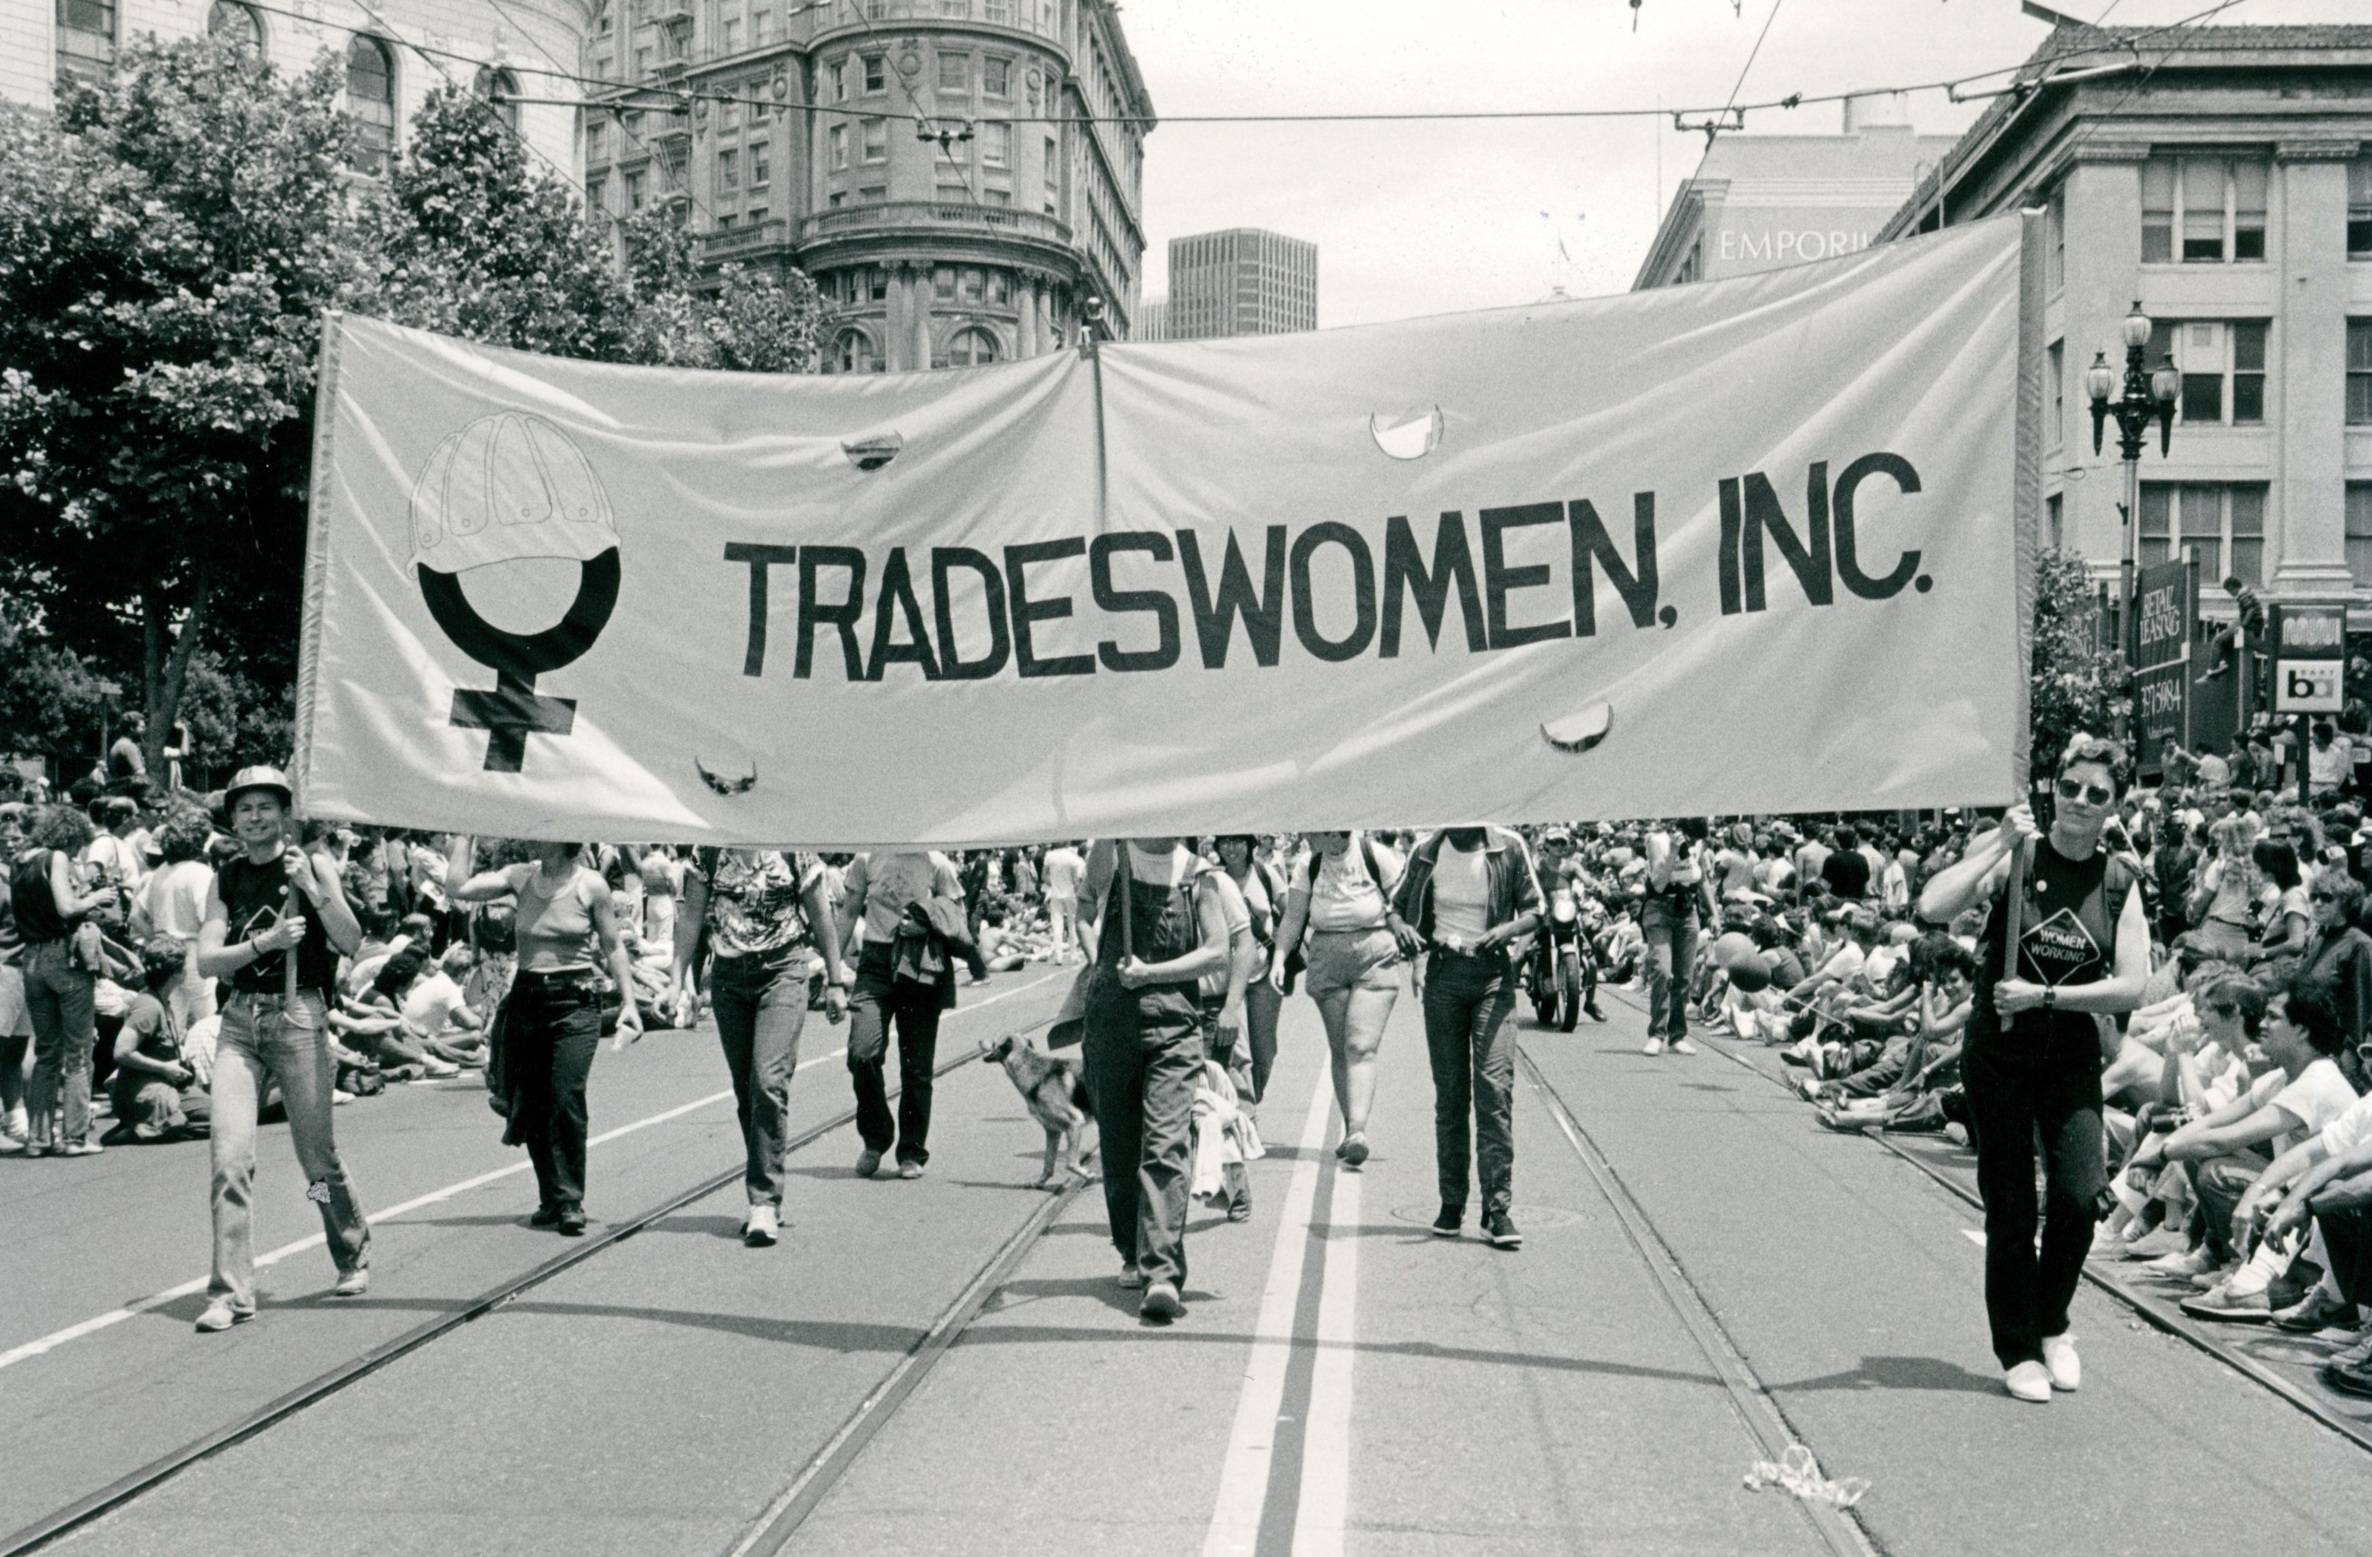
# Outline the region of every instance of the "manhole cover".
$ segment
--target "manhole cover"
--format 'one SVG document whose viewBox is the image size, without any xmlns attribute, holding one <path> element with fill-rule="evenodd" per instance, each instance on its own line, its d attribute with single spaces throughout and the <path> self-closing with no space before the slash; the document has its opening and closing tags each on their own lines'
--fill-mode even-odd
<svg viewBox="0 0 2372 1557">
<path fill-rule="evenodd" d="M 1571 1209 L 1518 1203 L 1511 1208 L 1511 1214 L 1519 1229 L 1527 1231 L 1537 1228 L 1559 1227 L 1575 1224 L 1583 1220 L 1582 1214 Z M 1397 1220 L 1416 1225 L 1429 1227 L 1438 1213 L 1438 1204 L 1428 1204 L 1394 1207 L 1390 1213 Z"/>
</svg>

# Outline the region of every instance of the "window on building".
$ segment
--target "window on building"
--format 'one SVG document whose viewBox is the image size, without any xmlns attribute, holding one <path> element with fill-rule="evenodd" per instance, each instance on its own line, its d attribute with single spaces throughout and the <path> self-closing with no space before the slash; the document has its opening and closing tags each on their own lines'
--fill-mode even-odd
<svg viewBox="0 0 2372 1557">
<path fill-rule="evenodd" d="M 982 91 L 988 97 L 998 99 L 1009 98 L 1012 64 L 1010 60 L 996 57 L 985 58 L 982 67 Z"/>
<path fill-rule="evenodd" d="M 879 203 L 886 200 L 887 189 L 885 185 L 871 185 L 858 188 L 857 194 L 859 201 L 866 203 Z"/>
<path fill-rule="evenodd" d="M 232 0 L 215 0 L 208 9 L 207 30 L 210 36 L 239 43 L 260 52 L 265 44 L 261 16 L 248 5 Z"/>
<path fill-rule="evenodd" d="M 989 301 L 998 306 L 1008 306 L 1011 301 L 1011 279 L 1008 273 L 1001 271 L 989 272 L 989 286 L 988 295 Z"/>
<path fill-rule="evenodd" d="M 827 76 L 831 93 L 831 100 L 836 103 L 846 103 L 850 96 L 850 62 L 845 56 L 827 66 Z"/>
<path fill-rule="evenodd" d="M 2057 447 L 2064 442 L 2064 340 L 2051 342 L 2048 347 L 2046 367 L 2049 416 L 2046 428 L 2047 447 Z"/>
<path fill-rule="evenodd" d="M 607 124 L 598 117 L 587 121 L 584 132 L 585 159 L 590 163 L 607 161 Z"/>
<path fill-rule="evenodd" d="M 970 189 L 966 184 L 941 182 L 935 186 L 935 198 L 941 205 L 968 205 L 974 203 Z"/>
<path fill-rule="evenodd" d="M 960 331 L 949 341 L 945 365 L 959 367 L 991 364 L 998 360 L 998 347 L 995 337 L 983 328 L 971 327 Z"/>
<path fill-rule="evenodd" d="M 866 373 L 878 371 L 880 366 L 870 336 L 861 329 L 850 329 L 842 332 L 835 341 L 830 360 L 838 373 Z"/>
<path fill-rule="evenodd" d="M 937 86 L 941 93 L 968 93 L 970 89 L 970 54 L 943 52 L 937 56 Z"/>
<path fill-rule="evenodd" d="M 960 295 L 964 301 L 977 303 L 985 298 L 986 279 L 984 271 L 976 268 L 968 268 L 961 273 Z"/>
<path fill-rule="evenodd" d="M 770 180 L 770 146 L 761 140 L 747 147 L 749 183 L 752 191 L 764 191 Z"/>
<path fill-rule="evenodd" d="M 886 75 L 885 56 L 880 54 L 862 55 L 863 89 L 867 94 L 883 92 L 886 88 Z"/>
<path fill-rule="evenodd" d="M 2048 289 L 2053 292 L 2063 291 L 2065 285 L 2066 271 L 2065 240 L 2065 194 L 2063 189 L 2054 192 L 2048 203 L 2049 257 L 2047 279 Z"/>
<path fill-rule="evenodd" d="M 606 174 L 589 176 L 585 184 L 585 201 L 588 214 L 596 218 L 606 215 L 606 192 L 608 180 Z"/>
<path fill-rule="evenodd" d="M 2150 158 L 2142 167 L 2142 258 L 2146 262 L 2216 263 L 2264 260 L 2269 165 L 2265 160 L 2216 156 L 2168 156 Z"/>
<path fill-rule="evenodd" d="M 491 104 L 496 117 L 515 136 L 520 127 L 520 106 L 518 101 L 521 91 L 518 78 L 508 69 L 480 68 L 474 80 L 474 91 Z"/>
<path fill-rule="evenodd" d="M 742 105 L 737 95 L 747 89 L 738 85 L 726 87 L 727 94 L 716 103 L 717 123 L 720 130 L 729 130 L 738 126 L 740 122 Z"/>
<path fill-rule="evenodd" d="M 2351 260 L 2372 260 L 2372 156 L 2362 156 L 2351 162 L 2348 168 L 2347 254 Z"/>
<path fill-rule="evenodd" d="M 2355 585 L 2359 588 L 2372 587 L 2372 482 L 2349 482 L 2345 490 L 2344 527 L 2346 559 Z"/>
<path fill-rule="evenodd" d="M 739 155 L 734 149 L 722 149 L 717 154 L 715 163 L 718 187 L 722 190 L 731 190 L 739 187 Z"/>
<path fill-rule="evenodd" d="M 987 22 L 1002 24 L 1010 24 L 1012 20 L 1012 0 L 983 0 L 983 17 Z"/>
<path fill-rule="evenodd" d="M 2269 328 L 2268 321 L 2159 321 L 2148 354 L 2153 366 L 2170 354 L 2181 372 L 2180 414 L 2184 423 L 2256 425 L 2265 421 L 2266 362 Z"/>
<path fill-rule="evenodd" d="M 2346 422 L 2352 425 L 2372 425 L 2372 319 L 2349 319 L 2346 328 Z"/>
<path fill-rule="evenodd" d="M 760 7 L 752 11 L 752 41 L 754 45 L 764 45 L 772 40 L 773 28 L 773 14 L 770 8 Z"/>
<path fill-rule="evenodd" d="M 651 71 L 653 51 L 648 47 L 635 47 L 632 54 L 634 80 L 646 79 Z"/>
<path fill-rule="evenodd" d="M 2268 488 L 2258 484 L 2185 483 L 2143 483 L 2141 493 L 2140 562 L 2153 565 L 2198 552 L 2203 579 L 2219 581 L 2232 576 L 2251 586 L 2263 583 L 2264 516 Z"/>
<path fill-rule="evenodd" d="M 647 173 L 641 170 L 627 172 L 624 179 L 627 213 L 640 212 L 645 206 L 647 195 Z"/>
<path fill-rule="evenodd" d="M 982 166 L 990 168 L 1009 168 L 1012 155 L 1012 124 L 1004 122 L 991 121 L 981 124 L 978 130 Z"/>
<path fill-rule="evenodd" d="M 60 76 L 96 81 L 103 80 L 112 68 L 116 50 L 118 7 L 114 0 L 57 0 L 56 66 Z"/>
<path fill-rule="evenodd" d="M 393 151 L 395 127 L 395 87 L 392 54 L 385 42 L 359 33 L 350 40 L 347 57 L 346 88 L 346 116 L 350 127 L 354 167 L 367 174 L 384 173 Z"/>
<path fill-rule="evenodd" d="M 753 227 L 760 225 L 767 219 L 769 212 L 768 206 L 762 205 L 753 205 L 747 210 L 746 217 L 747 224 Z"/>
<path fill-rule="evenodd" d="M 1012 196 L 1009 190 L 990 188 L 982 190 L 981 201 L 983 205 L 1000 208 L 1010 208 L 1012 204 Z"/>
<path fill-rule="evenodd" d="M 827 197 L 827 208 L 833 210 L 842 209 L 847 204 L 848 196 L 846 191 L 834 191 Z"/>
<path fill-rule="evenodd" d="M 862 160 L 868 164 L 885 162 L 887 158 L 887 120 L 872 118 L 861 121 Z"/>
<path fill-rule="evenodd" d="M 734 17 L 724 17 L 720 24 L 720 53 L 727 55 L 739 52 L 741 46 L 741 19 Z"/>
<path fill-rule="evenodd" d="M 941 301 L 952 301 L 956 298 L 957 274 L 953 267 L 942 267 L 935 269 L 933 279 L 934 297 Z"/>
<path fill-rule="evenodd" d="M 970 0 L 939 0 L 940 13 L 944 18 L 969 19 L 971 12 Z"/>
<path fill-rule="evenodd" d="M 846 169 L 849 165 L 849 146 L 848 125 L 836 124 L 830 127 L 828 134 L 830 168 L 836 171 Z"/>
<path fill-rule="evenodd" d="M 715 218 L 714 227 L 717 232 L 726 232 L 731 230 L 736 226 L 738 218 L 736 213 L 728 212 L 721 212 Z"/>
<path fill-rule="evenodd" d="M 2053 494 L 2046 498 L 2045 529 L 2045 544 L 2051 550 L 2063 550 L 2065 545 L 2063 507 L 2063 495 Z"/>
</svg>

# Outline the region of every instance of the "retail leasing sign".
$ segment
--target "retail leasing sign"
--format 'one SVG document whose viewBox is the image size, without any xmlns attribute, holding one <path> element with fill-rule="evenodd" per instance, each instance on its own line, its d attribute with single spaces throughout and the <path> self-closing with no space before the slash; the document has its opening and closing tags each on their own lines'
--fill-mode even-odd
<svg viewBox="0 0 2372 1557">
<path fill-rule="evenodd" d="M 320 395 L 299 707 L 300 801 L 317 815 L 522 836 L 867 844 L 2006 802 L 2019 701 L 2013 484 L 2019 231 L 2013 219 L 1748 278 L 1604 299 L 1284 336 L 1066 351 L 1013 364 L 911 375 L 772 377 L 613 367 L 502 352 L 350 318 L 331 322 Z"/>
</svg>

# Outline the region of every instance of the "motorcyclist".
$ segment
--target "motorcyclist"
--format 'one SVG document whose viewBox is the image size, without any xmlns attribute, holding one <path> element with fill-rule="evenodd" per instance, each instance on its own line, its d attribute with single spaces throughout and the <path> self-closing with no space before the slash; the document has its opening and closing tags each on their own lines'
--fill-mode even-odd
<svg viewBox="0 0 2372 1557">
<path fill-rule="evenodd" d="M 1597 1001 L 1598 960 L 1594 940 L 1595 931 L 1604 916 L 1599 906 L 1597 884 L 1576 849 L 1572 834 L 1564 827 L 1550 827 L 1541 834 L 1539 871 L 1544 891 L 1552 898 L 1560 888 L 1570 891 L 1575 909 L 1584 1012 L 1599 1023 L 1607 1020 Z M 1534 958 L 1553 959 L 1556 950 L 1545 923 L 1530 952 Z M 1544 980 L 1553 977 L 1553 968 L 1541 968 L 1538 976 Z"/>
</svg>

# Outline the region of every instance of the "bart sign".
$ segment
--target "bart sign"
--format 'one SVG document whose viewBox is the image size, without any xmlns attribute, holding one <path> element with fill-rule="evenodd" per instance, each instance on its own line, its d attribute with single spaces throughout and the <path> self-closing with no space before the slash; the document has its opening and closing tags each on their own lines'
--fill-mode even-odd
<svg viewBox="0 0 2372 1557">
<path fill-rule="evenodd" d="M 1443 822 L 2008 803 L 2022 682 L 2012 495 L 2020 229 L 2012 218 L 1760 276 L 1599 300 L 1286 336 L 1076 350 L 970 370 L 838 378 L 704 374 L 535 358 L 344 317 L 325 330 L 299 703 L 299 802 L 313 815 L 501 835 L 862 846 Z"/>
</svg>

